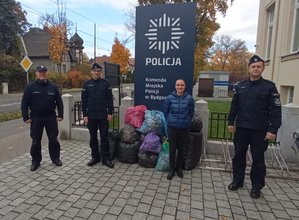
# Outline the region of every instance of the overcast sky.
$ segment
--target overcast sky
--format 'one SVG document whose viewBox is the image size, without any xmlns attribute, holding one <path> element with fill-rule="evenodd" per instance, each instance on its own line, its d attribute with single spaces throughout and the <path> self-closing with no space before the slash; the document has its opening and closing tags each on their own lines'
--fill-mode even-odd
<svg viewBox="0 0 299 220">
<path fill-rule="evenodd" d="M 258 18 L 259 6 L 259 0 L 235 0 L 231 8 L 229 8 L 225 17 L 218 16 L 218 23 L 220 23 L 221 27 L 216 34 L 218 35 L 222 35 L 224 34 L 232 36 L 232 38 L 236 39 L 240 39 L 246 41 L 246 46 L 251 52 L 255 52 L 256 37 L 257 31 Z"/>
<path fill-rule="evenodd" d="M 77 26 L 77 33 L 84 39 L 84 52 L 86 52 L 90 58 L 94 56 L 94 51 L 93 47 L 94 43 L 94 32 L 96 31 L 96 56 L 110 55 L 114 37 L 117 36 L 120 41 L 126 40 L 131 34 L 125 29 L 125 23 L 128 19 L 126 12 L 131 9 L 131 11 L 138 2 L 135 0 L 90 0 L 86 1 L 78 0 L 59 0 L 60 3 L 63 3 L 63 8 L 66 12 L 67 18 L 74 23 L 73 27 L 70 31 L 70 35 L 74 34 Z M 231 36 L 235 39 L 240 39 L 246 41 L 247 48 L 254 53 L 255 48 L 258 14 L 259 4 L 259 0 L 235 0 L 232 6 L 228 9 L 227 14 L 224 18 L 222 16 L 218 16 L 218 21 L 221 26 L 216 35 L 226 34 Z M 18 0 L 21 4 L 22 8 L 27 11 L 27 20 L 35 27 L 40 27 L 38 23 L 39 17 L 43 14 L 48 13 L 52 14 L 58 11 L 57 0 Z M 129 48 L 134 56 L 134 41 L 132 41 L 125 46 Z M 96 23 L 96 29 L 94 27 Z"/>
</svg>

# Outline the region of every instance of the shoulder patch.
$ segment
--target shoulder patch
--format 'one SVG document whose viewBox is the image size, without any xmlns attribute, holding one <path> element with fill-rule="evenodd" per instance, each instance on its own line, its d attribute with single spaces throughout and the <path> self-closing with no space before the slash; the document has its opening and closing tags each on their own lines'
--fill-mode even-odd
<svg viewBox="0 0 299 220">
<path fill-rule="evenodd" d="M 276 106 L 281 106 L 280 98 L 280 94 L 278 93 L 274 93 L 272 94 L 273 98 L 274 104 Z"/>
</svg>

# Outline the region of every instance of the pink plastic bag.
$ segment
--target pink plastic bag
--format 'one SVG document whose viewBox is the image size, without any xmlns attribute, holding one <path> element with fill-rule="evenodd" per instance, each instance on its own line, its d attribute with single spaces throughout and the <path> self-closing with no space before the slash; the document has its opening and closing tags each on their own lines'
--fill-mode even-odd
<svg viewBox="0 0 299 220">
<path fill-rule="evenodd" d="M 140 106 L 136 106 L 130 107 L 128 108 L 125 114 L 125 122 L 126 124 L 130 124 L 134 126 L 136 128 L 140 128 L 144 120 L 144 115 L 147 108 L 145 105 L 138 105 Z"/>
</svg>

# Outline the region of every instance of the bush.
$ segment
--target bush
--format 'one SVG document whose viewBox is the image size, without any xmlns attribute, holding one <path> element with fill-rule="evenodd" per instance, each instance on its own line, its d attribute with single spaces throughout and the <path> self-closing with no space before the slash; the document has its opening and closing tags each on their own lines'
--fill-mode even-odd
<svg viewBox="0 0 299 220">
<path fill-rule="evenodd" d="M 83 74 L 79 71 L 75 69 L 72 70 L 71 70 L 67 73 L 67 77 L 66 77 L 72 87 L 78 88 L 83 86 L 84 81 L 88 80 L 90 77 Z"/>
<path fill-rule="evenodd" d="M 53 72 L 49 72 L 48 75 L 48 79 L 52 82 L 56 84 L 58 86 L 59 86 L 61 81 L 62 81 L 62 85 L 65 85 L 66 81 L 66 75 L 63 73 L 59 74 L 61 73 Z"/>
<path fill-rule="evenodd" d="M 24 87 L 26 83 L 26 75 L 24 71 L 22 69 L 20 65 L 20 60 L 14 57 L 7 55 L 0 55 L 0 82 L 7 82 L 9 86 L 9 90 L 12 91 L 22 90 Z"/>
</svg>

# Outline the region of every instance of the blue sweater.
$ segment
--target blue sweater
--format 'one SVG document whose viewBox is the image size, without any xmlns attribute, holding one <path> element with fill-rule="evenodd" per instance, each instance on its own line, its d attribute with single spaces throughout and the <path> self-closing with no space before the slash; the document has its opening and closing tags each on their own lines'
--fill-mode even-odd
<svg viewBox="0 0 299 220">
<path fill-rule="evenodd" d="M 164 112 L 167 123 L 168 126 L 174 128 L 182 129 L 189 128 L 194 114 L 194 100 L 192 96 L 187 93 L 186 93 L 182 96 L 178 96 L 175 91 L 171 93 L 171 94 L 167 96 L 165 101 L 164 104 Z"/>
</svg>

